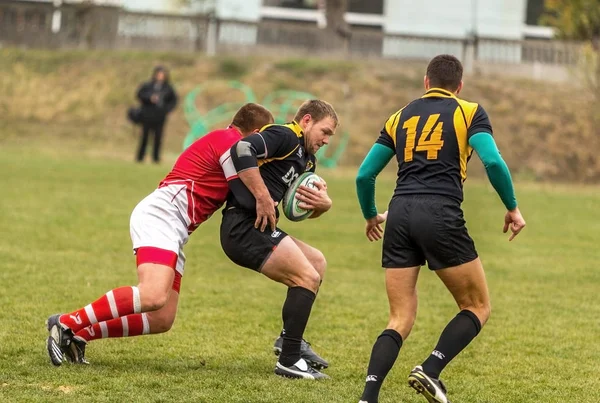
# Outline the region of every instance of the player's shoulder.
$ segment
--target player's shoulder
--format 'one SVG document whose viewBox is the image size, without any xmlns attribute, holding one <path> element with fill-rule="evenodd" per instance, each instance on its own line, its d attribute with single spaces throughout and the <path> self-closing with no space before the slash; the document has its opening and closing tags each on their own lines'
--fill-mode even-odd
<svg viewBox="0 0 600 403">
<path fill-rule="evenodd" d="M 222 129 L 218 129 L 211 132 L 204 136 L 208 141 L 216 143 L 227 143 L 233 140 L 237 141 L 242 138 L 241 134 L 236 128 L 232 127 Z"/>
<path fill-rule="evenodd" d="M 298 124 L 294 122 L 285 124 L 270 124 L 265 126 L 261 128 L 260 132 L 268 132 L 276 134 L 280 134 L 285 136 L 294 137 L 302 137 L 302 130 Z"/>
<path fill-rule="evenodd" d="M 412 101 L 393 113 L 387 118 L 386 123 L 386 127 L 389 125 L 393 125 L 393 124 L 398 122 L 404 110 L 416 101 L 415 99 L 414 101 Z"/>
<path fill-rule="evenodd" d="M 242 138 L 240 133 L 234 128 L 226 128 L 212 131 L 195 141 L 189 148 L 198 150 L 207 149 L 212 149 L 229 148 L 239 140 Z"/>
<path fill-rule="evenodd" d="M 293 122 L 288 124 L 273 124 L 264 127 L 259 133 L 265 134 L 264 138 L 265 142 L 271 145 L 279 144 L 280 146 L 285 145 L 285 147 L 294 147 L 298 145 L 299 140 L 303 135 L 303 131 L 297 123 Z"/>
<path fill-rule="evenodd" d="M 483 112 L 484 112 L 483 107 L 477 102 L 470 101 L 457 97 L 455 98 L 460 107 L 464 110 L 467 115 L 470 115 L 474 113 L 479 110 Z"/>
</svg>

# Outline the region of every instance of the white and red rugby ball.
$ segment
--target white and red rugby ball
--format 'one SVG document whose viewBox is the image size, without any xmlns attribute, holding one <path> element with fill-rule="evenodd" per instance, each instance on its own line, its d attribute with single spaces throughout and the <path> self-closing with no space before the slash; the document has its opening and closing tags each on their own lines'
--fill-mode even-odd
<svg viewBox="0 0 600 403">
<path fill-rule="evenodd" d="M 299 207 L 300 200 L 296 198 L 297 189 L 301 186 L 305 186 L 311 188 L 318 189 L 314 184 L 314 182 L 324 182 L 324 180 L 313 172 L 305 172 L 298 177 L 289 187 L 284 196 L 282 203 L 283 213 L 290 221 L 301 221 L 310 217 L 314 210 L 309 210 Z"/>
</svg>

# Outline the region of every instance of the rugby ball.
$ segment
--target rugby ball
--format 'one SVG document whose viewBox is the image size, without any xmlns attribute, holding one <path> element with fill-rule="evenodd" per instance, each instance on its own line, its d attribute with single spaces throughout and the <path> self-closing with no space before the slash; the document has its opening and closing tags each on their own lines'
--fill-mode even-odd
<svg viewBox="0 0 600 403">
<path fill-rule="evenodd" d="M 324 182 L 317 174 L 310 172 L 306 172 L 301 175 L 290 185 L 283 198 L 282 205 L 284 215 L 291 221 L 301 221 L 309 218 L 313 211 L 302 208 L 298 206 L 301 201 L 296 198 L 296 193 L 299 187 L 303 185 L 304 186 L 317 189 L 313 182 Z"/>
</svg>

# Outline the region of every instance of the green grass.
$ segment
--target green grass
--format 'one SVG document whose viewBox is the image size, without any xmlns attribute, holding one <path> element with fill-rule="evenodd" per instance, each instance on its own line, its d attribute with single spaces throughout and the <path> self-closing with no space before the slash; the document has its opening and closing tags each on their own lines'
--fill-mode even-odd
<svg viewBox="0 0 600 403">
<path fill-rule="evenodd" d="M 319 220 L 281 224 L 288 232 L 323 250 L 329 262 L 327 277 L 315 305 L 306 335 L 317 351 L 330 360 L 330 381 L 316 383 L 282 380 L 271 373 L 275 362 L 270 347 L 280 328 L 280 310 L 285 294 L 284 287 L 229 262 L 220 249 L 218 237 L 219 213 L 195 232 L 186 248 L 188 262 L 183 283 L 178 318 L 171 332 L 163 335 L 91 342 L 87 355 L 93 365 L 52 367 L 46 354 L 44 321 L 49 314 L 79 308 L 112 288 L 137 282 L 128 233 L 129 215 L 136 203 L 154 188 L 169 166 L 140 166 L 124 161 L 50 154 L 18 148 L 0 149 L 2 196 L 0 200 L 0 401 L 157 402 L 183 401 L 210 402 L 358 402 L 372 343 L 387 323 L 387 308 L 382 271 L 379 267 L 381 243 L 370 244 L 363 235 L 363 222 L 355 200 L 352 173 L 320 171 L 328 181 L 334 209 Z M 486 183 L 468 182 L 464 207 L 468 226 L 484 262 L 492 295 L 493 309 L 491 320 L 477 339 L 444 372 L 452 401 L 461 403 L 572 402 L 597 402 L 600 322 L 599 281 L 600 192 L 596 189 L 518 184 L 519 202 L 529 225 L 513 244 L 501 233 L 503 209 L 492 189 Z M 423 269 L 419 285 L 420 305 L 416 324 L 383 388 L 381 402 L 425 402 L 406 386 L 406 374 L 429 354 L 442 328 L 458 309 L 435 275 Z M 378 181 L 378 199 L 383 210 L 394 183 L 391 176 Z"/>
</svg>

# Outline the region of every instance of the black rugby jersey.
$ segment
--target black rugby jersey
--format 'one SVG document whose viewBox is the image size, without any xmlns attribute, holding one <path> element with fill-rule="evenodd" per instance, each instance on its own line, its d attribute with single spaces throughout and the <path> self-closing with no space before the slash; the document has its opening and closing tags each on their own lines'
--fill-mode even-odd
<svg viewBox="0 0 600 403">
<path fill-rule="evenodd" d="M 390 117 L 382 130 L 377 142 L 394 150 L 398 161 L 398 178 L 394 195 L 419 194 L 438 194 L 452 197 L 462 202 L 463 198 L 463 184 L 467 175 L 467 163 L 473 151 L 467 140 L 473 135 L 482 132 L 492 134 L 491 123 L 484 109 L 476 103 L 472 103 L 458 98 L 452 93 L 444 89 L 434 88 L 428 91 L 420 98 L 413 101 Z"/>
<path fill-rule="evenodd" d="M 316 168 L 316 159 L 314 155 L 307 152 L 305 148 L 304 133 L 296 122 L 283 125 L 266 125 L 259 133 L 253 134 L 241 140 L 251 145 L 248 149 L 238 147 L 239 142 L 231 148 L 231 156 L 233 164 L 237 172 L 252 168 L 258 167 L 263 180 L 273 200 L 279 203 L 283 198 L 285 193 L 294 180 L 307 171 L 314 172 Z M 232 206 L 255 211 L 256 202 L 254 197 L 238 177 L 229 181 L 231 191 L 227 201 L 227 208 Z"/>
</svg>

